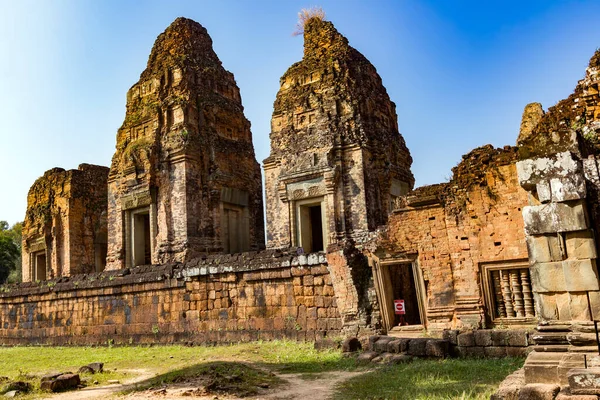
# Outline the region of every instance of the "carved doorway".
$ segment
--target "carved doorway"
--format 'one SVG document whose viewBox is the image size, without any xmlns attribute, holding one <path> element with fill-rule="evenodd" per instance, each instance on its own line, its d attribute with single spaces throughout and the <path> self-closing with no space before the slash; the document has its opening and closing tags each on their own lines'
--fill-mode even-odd
<svg viewBox="0 0 600 400">
<path fill-rule="evenodd" d="M 324 250 L 327 244 L 326 239 L 325 210 L 323 198 L 316 198 L 296 202 L 296 207 L 298 235 L 298 246 L 303 248 L 305 253 L 310 253 Z"/>
<path fill-rule="evenodd" d="M 425 288 L 421 272 L 415 261 L 401 260 L 388 260 L 384 261 L 375 261 L 373 267 L 376 290 L 382 315 L 382 321 L 386 331 L 397 330 L 419 330 L 426 327 Z M 404 300 L 406 313 L 402 318 L 395 313 L 394 300 Z"/>
<path fill-rule="evenodd" d="M 145 209 L 136 210 L 131 213 L 132 221 L 132 228 L 133 266 L 144 265 L 151 264 L 151 245 L 150 222 L 150 215 L 149 208 L 143 208 Z"/>
<path fill-rule="evenodd" d="M 34 281 L 43 281 L 47 279 L 47 263 L 46 254 L 45 250 L 34 254 Z"/>
</svg>

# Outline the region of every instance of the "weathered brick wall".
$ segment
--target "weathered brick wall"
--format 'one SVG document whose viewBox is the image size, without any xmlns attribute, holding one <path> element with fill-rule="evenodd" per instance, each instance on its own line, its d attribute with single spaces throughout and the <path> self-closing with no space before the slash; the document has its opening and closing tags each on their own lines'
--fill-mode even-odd
<svg viewBox="0 0 600 400">
<path fill-rule="evenodd" d="M 107 208 L 107 185 L 108 167 L 87 164 L 82 164 L 76 169 L 66 171 L 61 168 L 54 168 L 45 172 L 31 187 L 28 194 L 27 209 L 24 221 L 22 245 L 22 261 L 23 281 L 34 281 L 38 279 L 49 279 L 76 274 L 95 272 L 103 269 L 106 254 L 107 232 L 106 212 Z M 44 254 L 46 262 L 41 268 L 45 271 L 41 277 L 35 275 L 35 253 Z"/>
<path fill-rule="evenodd" d="M 292 252 L 265 251 L 258 253 L 245 253 L 229 256 L 213 256 L 180 264 L 145 266 L 130 269 L 107 271 L 99 274 L 79 275 L 45 282 L 0 287 L 0 344 L 66 344 L 125 343 L 224 342 L 279 338 L 312 339 L 339 334 L 342 326 L 326 261 L 324 254 L 296 255 Z"/>
<path fill-rule="evenodd" d="M 233 253 L 264 248 L 264 225 L 260 165 L 256 162 L 249 121 L 245 118 L 239 90 L 233 75 L 225 69 L 212 47 L 212 40 L 205 28 L 192 20 L 179 17 L 155 41 L 145 69 L 136 83 L 128 90 L 125 120 L 117 133 L 116 150 L 112 160 L 108 183 L 108 244 L 107 269 L 118 269 L 146 263 L 162 264 L 172 262 L 185 262 L 205 253 Z M 148 216 L 147 227 L 135 229 L 135 214 Z M 141 263 L 134 254 L 143 246 L 144 259 Z M 136 230 L 142 239 L 135 245 Z M 145 243 L 145 233 L 150 233 L 149 243 Z"/>
<path fill-rule="evenodd" d="M 511 148 L 494 150 L 491 146 L 484 146 L 463 157 L 463 161 L 454 171 L 454 177 L 449 183 L 420 188 L 411 193 L 404 199 L 405 203 L 390 215 L 387 229 L 382 237 L 376 243 L 378 256 L 383 259 L 406 258 L 415 258 L 422 271 L 426 292 L 427 329 L 439 329 L 453 327 L 481 327 L 484 323 L 484 302 L 480 284 L 480 268 L 482 263 L 527 260 L 527 252 L 521 210 L 527 203 L 527 194 L 518 183 L 514 161 L 515 149 Z"/>
</svg>

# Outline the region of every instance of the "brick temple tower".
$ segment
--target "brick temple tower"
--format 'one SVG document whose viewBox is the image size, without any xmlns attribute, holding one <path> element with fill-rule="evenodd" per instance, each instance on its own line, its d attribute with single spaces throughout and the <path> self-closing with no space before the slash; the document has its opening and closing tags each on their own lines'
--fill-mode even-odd
<svg viewBox="0 0 600 400">
<path fill-rule="evenodd" d="M 117 144 L 109 175 L 108 216 L 109 235 L 107 269 L 114 269 L 143 264 L 183 261 L 200 254 L 220 252 L 231 253 L 264 248 L 264 237 L 260 167 L 255 158 L 249 121 L 245 118 L 239 90 L 232 74 L 224 69 L 212 46 L 212 41 L 205 28 L 190 19 L 178 18 L 157 38 L 140 79 L 127 93 L 127 108 L 125 120 L 117 135 Z"/>
<path fill-rule="evenodd" d="M 348 40 L 337 31 L 332 23 L 318 18 L 310 18 L 304 26 L 304 56 L 301 61 L 292 65 L 280 80 L 280 89 L 275 100 L 271 126 L 271 154 L 264 162 L 267 210 L 267 241 L 270 248 L 301 246 L 307 252 L 327 249 L 327 245 L 341 238 L 351 238 L 357 241 L 363 240 L 366 233 L 385 223 L 394 201 L 413 187 L 414 179 L 410 169 L 412 159 L 398 128 L 395 105 L 390 99 L 375 68 L 363 55 L 348 44 Z"/>
<path fill-rule="evenodd" d="M 107 242 L 107 177 L 110 170 L 106 167 L 82 163 L 77 169 L 69 170 L 54 168 L 45 172 L 30 188 L 27 199 L 27 208 L 22 230 L 22 270 L 24 282 L 39 281 L 78 274 L 82 274 L 102 271 L 105 267 Z"/>
</svg>

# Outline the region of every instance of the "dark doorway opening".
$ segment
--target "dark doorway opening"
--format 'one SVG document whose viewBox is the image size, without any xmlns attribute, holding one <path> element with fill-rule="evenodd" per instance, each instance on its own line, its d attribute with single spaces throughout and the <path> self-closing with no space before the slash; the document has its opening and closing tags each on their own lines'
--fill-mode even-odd
<svg viewBox="0 0 600 400">
<path fill-rule="evenodd" d="M 405 308 L 406 313 L 402 320 L 401 315 L 395 315 L 394 320 L 394 326 L 403 325 L 418 325 L 422 324 L 419 307 L 419 303 L 413 268 L 410 264 L 389 265 L 390 280 L 392 285 L 393 299 L 397 300 L 401 299 L 404 300 Z"/>
<path fill-rule="evenodd" d="M 312 246 L 312 252 L 324 250 L 323 241 L 323 234 L 322 217 L 321 206 L 319 205 L 309 207 L 310 223 L 311 228 Z"/>
<path fill-rule="evenodd" d="M 134 262 L 134 266 L 151 264 L 151 251 L 150 228 L 150 216 L 148 211 L 144 213 L 137 213 L 133 215 L 133 228 Z"/>
<path fill-rule="evenodd" d="M 45 252 L 42 252 L 35 255 L 35 280 L 38 281 L 43 281 L 47 279 L 46 270 L 47 272 L 47 265 L 46 256 Z"/>
</svg>

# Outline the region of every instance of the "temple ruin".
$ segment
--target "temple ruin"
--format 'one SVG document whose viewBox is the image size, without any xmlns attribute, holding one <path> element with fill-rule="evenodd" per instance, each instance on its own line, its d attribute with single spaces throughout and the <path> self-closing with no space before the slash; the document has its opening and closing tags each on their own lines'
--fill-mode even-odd
<svg viewBox="0 0 600 400">
<path fill-rule="evenodd" d="M 292 65 L 281 78 L 271 123 L 271 154 L 264 162 L 267 211 L 267 241 L 270 248 L 302 247 L 306 252 L 325 250 L 329 244 L 345 238 L 362 241 L 379 226 L 384 225 L 396 199 L 413 188 L 414 180 L 410 167 L 412 160 L 403 138 L 399 133 L 394 103 L 390 99 L 375 68 L 363 55 L 348 44 L 348 40 L 337 31 L 331 22 L 312 19 L 304 26 L 304 56 L 301 61 Z"/>
<path fill-rule="evenodd" d="M 212 48 L 212 41 L 205 28 L 190 19 L 178 18 L 157 38 L 140 80 L 127 92 L 127 110 L 124 123 L 118 132 L 116 149 L 109 174 L 108 195 L 108 225 L 109 235 L 107 269 L 117 269 L 142 265 L 185 261 L 203 254 L 224 252 L 233 253 L 264 248 L 262 189 L 260 167 L 255 159 L 249 122 L 244 116 L 240 93 L 232 74 L 224 69 Z"/>
<path fill-rule="evenodd" d="M 55 168 L 48 171 L 31 186 L 27 200 L 28 204 L 23 226 L 22 260 L 23 282 L 40 281 L 74 275 L 101 271 L 105 269 L 107 249 L 107 184 L 108 168 L 89 164 L 81 164 L 77 170 L 66 171 L 60 168 Z"/>
<path fill-rule="evenodd" d="M 271 122 L 271 154 L 264 160 L 267 240 L 265 248 L 260 169 L 255 159 L 250 130 L 233 75 L 222 67 L 203 26 L 180 17 L 155 42 L 145 72 L 127 94 L 127 111 L 110 169 L 82 164 L 76 171 L 50 170 L 34 184 L 29 194 L 23 241 L 24 280 L 33 282 L 3 288 L 0 292 L 0 343 L 97 343 L 112 339 L 133 342 L 220 342 L 287 337 L 302 340 L 319 340 L 329 336 L 418 333 L 424 331 L 443 338 L 389 345 L 390 337 L 377 337 L 367 342 L 375 351 L 409 351 L 413 355 L 528 356 L 519 386 L 500 389 L 498 398 L 508 398 L 537 384 L 564 385 L 595 355 L 594 321 L 600 320 L 600 286 L 596 262 L 600 221 L 600 93 L 600 50 L 595 53 L 573 94 L 545 112 L 539 102 L 525 106 L 517 145 L 498 148 L 488 145 L 470 151 L 452 171 L 450 182 L 413 188 L 412 159 L 398 128 L 396 111 L 375 68 L 326 20 L 310 18 L 304 28 L 304 56 L 281 77 Z M 404 314 L 396 313 L 396 303 L 402 300 Z"/>
</svg>

